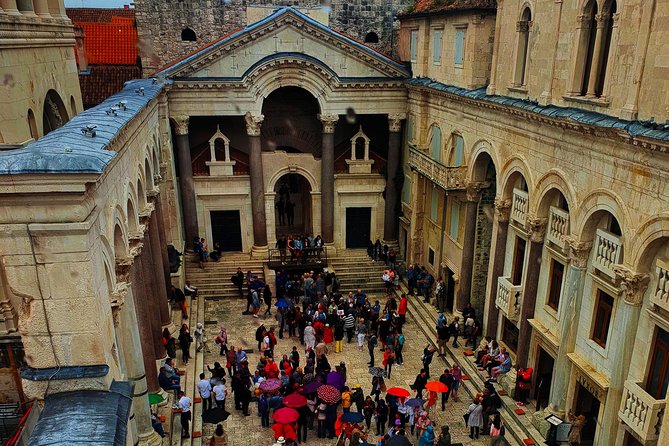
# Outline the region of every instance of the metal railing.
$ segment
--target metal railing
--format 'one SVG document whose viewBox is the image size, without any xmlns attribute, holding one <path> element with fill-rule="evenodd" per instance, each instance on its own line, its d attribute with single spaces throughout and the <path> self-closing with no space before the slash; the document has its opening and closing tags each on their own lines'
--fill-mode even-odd
<svg viewBox="0 0 669 446">
<path fill-rule="evenodd" d="M 304 248 L 300 250 L 295 250 L 287 249 L 283 250 L 279 249 L 270 249 L 268 263 L 270 268 L 285 267 L 293 266 L 310 265 L 317 267 L 324 267 L 328 265 L 328 251 L 326 247 L 320 248 Z"/>
</svg>

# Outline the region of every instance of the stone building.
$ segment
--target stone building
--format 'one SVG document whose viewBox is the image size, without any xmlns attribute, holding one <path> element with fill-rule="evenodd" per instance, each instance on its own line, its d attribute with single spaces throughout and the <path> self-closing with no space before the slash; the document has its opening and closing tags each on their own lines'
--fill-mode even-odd
<svg viewBox="0 0 669 446">
<path fill-rule="evenodd" d="M 137 23 L 142 54 L 142 63 L 145 75 L 149 75 L 168 62 L 197 50 L 223 36 L 238 30 L 270 14 L 278 7 L 285 5 L 298 7 L 306 14 L 336 30 L 389 54 L 396 55 L 398 23 L 394 20 L 396 15 L 410 7 L 412 2 L 408 0 L 362 0 L 346 1 L 292 0 L 288 1 L 262 0 L 250 3 L 238 0 L 189 0 L 183 1 L 135 0 Z"/>
<path fill-rule="evenodd" d="M 449 290 L 449 310 L 458 313 L 466 302 L 472 302 L 484 321 L 484 329 L 512 351 L 515 365 L 534 368 L 533 395 L 548 409 L 535 415 L 535 424 L 545 433 L 544 417 L 549 413 L 564 415 L 569 409 L 588 418 L 583 433 L 584 444 L 609 445 L 662 444 L 668 440 L 666 401 L 669 327 L 667 295 L 668 158 L 669 136 L 666 78 L 668 73 L 666 37 L 667 2 L 627 1 L 484 1 L 420 2 L 412 13 L 401 16 L 401 58 L 411 63 L 413 78 L 407 81 L 408 101 L 400 246 L 406 246 L 406 261 L 421 264 L 444 278 Z"/>
</svg>

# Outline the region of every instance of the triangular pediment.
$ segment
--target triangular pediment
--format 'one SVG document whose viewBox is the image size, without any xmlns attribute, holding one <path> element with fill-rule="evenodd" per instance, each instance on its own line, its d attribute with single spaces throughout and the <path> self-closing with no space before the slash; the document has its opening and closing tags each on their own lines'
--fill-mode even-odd
<svg viewBox="0 0 669 446">
<path fill-rule="evenodd" d="M 370 79 L 395 79 L 408 77 L 409 73 L 402 64 L 342 34 L 336 32 L 290 6 L 278 10 L 270 16 L 236 32 L 222 38 L 182 60 L 168 66 L 157 74 L 173 79 L 194 79 L 241 80 L 262 67 L 283 60 L 306 61 L 315 66 L 329 77 L 334 77 L 340 81 Z"/>
</svg>

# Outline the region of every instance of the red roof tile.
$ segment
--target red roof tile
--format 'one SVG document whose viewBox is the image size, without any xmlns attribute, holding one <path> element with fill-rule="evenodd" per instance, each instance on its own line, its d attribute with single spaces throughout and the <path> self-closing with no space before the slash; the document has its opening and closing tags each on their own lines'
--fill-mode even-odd
<svg viewBox="0 0 669 446">
<path fill-rule="evenodd" d="M 398 15 L 401 17 L 409 17 L 415 15 L 422 15 L 432 13 L 443 13 L 460 11 L 488 9 L 494 10 L 497 6 L 497 0 L 416 0 L 412 10 L 411 9 L 405 13 Z"/>
<path fill-rule="evenodd" d="M 137 65 L 138 51 L 138 43 L 137 30 L 135 25 L 134 10 L 115 9 L 72 8 L 66 10 L 74 26 L 82 28 L 84 32 L 84 43 L 88 64 L 129 65 Z"/>
<path fill-rule="evenodd" d="M 84 106 L 85 108 L 89 108 L 100 103 L 105 99 L 121 90 L 125 82 L 129 80 L 141 78 L 141 68 L 138 66 L 126 66 L 103 65 L 99 66 L 89 66 L 90 70 L 90 74 L 80 74 L 79 78 Z"/>
<path fill-rule="evenodd" d="M 135 9 L 107 8 L 67 8 L 66 13 L 73 23 L 84 22 L 108 23 L 113 22 L 115 18 L 121 18 L 130 19 L 134 21 L 135 17 Z"/>
</svg>

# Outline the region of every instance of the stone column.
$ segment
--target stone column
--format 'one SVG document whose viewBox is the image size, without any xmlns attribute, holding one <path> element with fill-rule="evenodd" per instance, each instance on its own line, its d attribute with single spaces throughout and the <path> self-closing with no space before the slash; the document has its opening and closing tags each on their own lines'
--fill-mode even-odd
<svg viewBox="0 0 669 446">
<path fill-rule="evenodd" d="M 629 368 L 636 341 L 638 325 L 644 295 L 649 282 L 649 274 L 635 272 L 621 265 L 614 265 L 613 269 L 616 275 L 615 282 L 619 290 L 618 299 L 622 301 L 617 305 L 615 318 L 612 322 L 615 327 L 607 343 L 612 360 L 611 364 L 615 364 L 611 371 L 610 382 L 603 413 L 602 424 L 603 428 L 600 433 L 602 444 L 614 444 L 616 439 L 616 427 L 619 423 L 618 416 L 625 381 L 628 377 Z"/>
<path fill-rule="evenodd" d="M 38 17 L 46 18 L 50 18 L 51 16 L 50 11 L 49 13 L 48 1 L 46 0 L 33 0 L 34 6 L 34 10 Z"/>
<path fill-rule="evenodd" d="M 391 242 L 396 242 L 398 238 L 398 223 L 399 219 L 397 211 L 399 192 L 397 189 L 397 177 L 400 164 L 401 152 L 401 134 L 402 120 L 406 116 L 399 114 L 388 114 L 389 126 L 389 136 L 387 166 L 387 176 L 385 193 L 384 233 L 383 238 L 386 243 Z"/>
<path fill-rule="evenodd" d="M 160 193 L 158 193 L 155 198 L 154 203 L 158 229 L 158 234 L 163 267 L 164 279 L 167 292 L 170 292 L 171 280 L 171 276 L 169 264 L 169 260 L 167 250 L 167 241 L 165 231 L 165 227 L 164 218 L 162 210 L 162 203 Z"/>
<path fill-rule="evenodd" d="M 466 185 L 465 208 L 465 228 L 463 244 L 463 250 L 460 273 L 460 287 L 454 303 L 454 312 L 460 312 L 464 307 L 466 303 L 470 302 L 470 298 L 473 268 L 474 249 L 475 245 L 477 212 L 482 184 L 477 182 L 471 182 Z"/>
<path fill-rule="evenodd" d="M 185 245 L 187 250 L 192 250 L 194 238 L 199 235 L 195 193 L 192 169 L 192 164 L 189 141 L 189 116 L 185 115 L 179 115 L 172 118 L 175 123 L 176 143 L 179 168 L 179 175 L 180 197 L 185 236 Z"/>
<path fill-rule="evenodd" d="M 340 116 L 334 115 L 318 115 L 323 125 L 322 138 L 321 173 L 321 235 L 325 244 L 334 244 L 334 136 L 335 128 Z"/>
<path fill-rule="evenodd" d="M 16 0 L 16 2 L 18 9 L 22 15 L 29 17 L 36 17 L 36 15 L 34 11 L 33 1 L 31 0 Z"/>
<path fill-rule="evenodd" d="M 131 417 L 135 424 L 138 438 L 132 438 L 140 445 L 160 445 L 163 441 L 153 429 L 151 422 L 151 414 L 149 404 L 147 379 L 144 366 L 142 349 L 138 327 L 139 327 L 132 288 L 127 283 L 119 282 L 112 296 L 121 304 L 118 310 L 118 322 L 115 317 L 115 322 L 121 326 L 121 333 L 122 351 L 124 356 L 126 379 L 134 384 L 133 401 L 131 408 Z M 126 276 L 131 272 L 129 267 Z"/>
<path fill-rule="evenodd" d="M 20 15 L 20 13 L 17 6 L 17 1 L 15 0 L 0 0 L 0 6 L 2 9 L 3 13 L 10 15 Z"/>
<path fill-rule="evenodd" d="M 144 248 L 141 257 L 141 262 L 143 277 L 143 284 L 145 288 L 145 298 L 149 305 L 151 312 L 150 322 L 152 328 L 151 332 L 155 355 L 154 360 L 165 358 L 165 349 L 162 340 L 162 326 L 161 307 L 160 303 L 164 301 L 164 297 L 160 297 L 158 283 L 154 269 L 154 255 L 152 247 L 152 237 L 150 231 L 150 217 L 142 217 L 145 219 Z"/>
<path fill-rule="evenodd" d="M 254 116 L 248 111 L 245 116 L 247 134 L 249 137 L 249 157 L 252 210 L 253 230 L 254 238 L 253 251 L 265 251 L 268 249 L 265 207 L 264 186 L 261 146 L 261 125 L 264 119 L 264 115 Z"/>
<path fill-rule="evenodd" d="M 599 81 L 599 74 L 602 61 L 602 43 L 604 36 L 606 26 L 608 19 L 606 15 L 602 14 L 596 14 L 596 34 L 592 60 L 588 81 L 588 85 L 586 97 L 592 98 L 596 97 L 596 88 Z"/>
<path fill-rule="evenodd" d="M 531 326 L 528 321 L 534 314 L 539 275 L 541 268 L 541 261 L 543 245 L 547 222 L 547 218 L 535 218 L 529 220 L 529 234 L 530 244 L 528 256 L 527 271 L 523 291 L 519 315 L 519 334 L 516 364 L 516 367 L 526 368 L 529 355 L 531 334 Z"/>
<path fill-rule="evenodd" d="M 563 417 L 565 412 L 566 397 L 571 373 L 571 364 L 566 354 L 573 352 L 575 347 L 582 300 L 583 288 L 590 251 L 592 247 L 592 242 L 582 242 L 573 238 L 567 238 L 570 249 L 570 260 L 567 271 L 563 296 L 565 300 L 561 306 L 560 323 L 560 336 L 558 353 L 553 370 L 549 400 L 548 411 Z"/>
<path fill-rule="evenodd" d="M 158 214 L 154 211 L 149 219 L 149 237 L 151 256 L 150 260 L 151 269 L 153 273 L 155 284 L 154 292 L 156 305 L 159 312 L 161 325 L 161 329 L 168 328 L 170 332 L 174 332 L 174 327 L 172 323 L 168 298 L 168 290 L 166 287 L 164 270 L 163 269 L 163 259 L 160 253 L 165 250 L 161 248 L 158 225 Z"/>
<path fill-rule="evenodd" d="M 143 282 L 142 258 L 140 254 L 143 247 L 142 243 L 137 242 L 132 250 L 132 252 L 135 257 L 129 275 L 132 291 L 132 296 L 136 314 L 137 324 L 142 357 L 146 379 L 147 390 L 152 393 L 158 392 L 160 389 L 158 382 L 158 371 L 156 367 L 154 345 L 153 340 L 151 320 L 154 314 L 151 310 L 150 303 L 146 297 L 145 288 Z M 117 272 L 119 268 L 119 264 L 117 262 Z"/>
<path fill-rule="evenodd" d="M 485 331 L 487 335 L 496 339 L 499 316 L 499 312 L 496 303 L 497 287 L 498 279 L 503 273 L 506 249 L 507 237 L 511 204 L 511 200 L 503 200 L 499 198 L 495 200 L 495 218 L 497 226 L 497 231 L 495 237 L 495 248 L 492 256 L 492 262 L 489 267 L 490 274 L 488 296 L 488 305 L 486 330 Z"/>
</svg>

